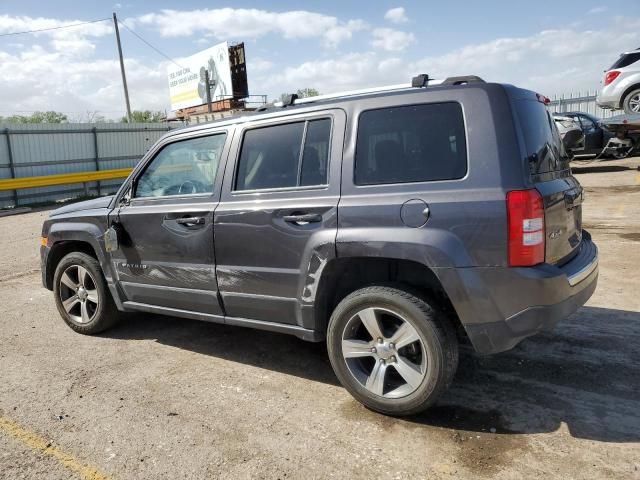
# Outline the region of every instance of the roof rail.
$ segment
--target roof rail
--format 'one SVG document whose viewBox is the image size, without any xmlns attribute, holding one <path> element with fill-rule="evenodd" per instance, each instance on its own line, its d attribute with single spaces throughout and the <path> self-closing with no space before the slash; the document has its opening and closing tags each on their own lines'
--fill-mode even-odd
<svg viewBox="0 0 640 480">
<path fill-rule="evenodd" d="M 412 88 L 410 84 L 399 84 L 393 85 L 353 90 L 309 97 L 299 98 L 292 103 L 296 105 L 300 104 L 311 103 L 324 100 L 344 97 L 348 97 L 388 91 L 398 91 Z M 285 106 L 284 102 L 280 101 L 274 103 L 274 106 L 279 107 Z"/>
<path fill-rule="evenodd" d="M 310 97 L 299 98 L 295 95 L 287 95 L 284 101 L 275 102 L 273 107 L 285 107 L 291 105 L 296 105 L 316 102 L 324 100 L 365 95 L 375 93 L 389 92 L 409 90 L 428 86 L 443 85 L 461 85 L 469 83 L 484 83 L 484 80 L 477 76 L 466 76 L 450 77 L 445 80 L 433 80 L 426 74 L 421 74 L 412 78 L 412 82 L 410 83 L 360 89 Z"/>
<path fill-rule="evenodd" d="M 442 85 L 461 85 L 473 83 L 487 83 L 483 79 L 477 76 L 473 75 L 468 75 L 464 76 L 459 76 L 449 77 L 445 79 L 442 83 Z"/>
<path fill-rule="evenodd" d="M 412 79 L 412 83 L 400 84 L 360 89 L 310 97 L 298 98 L 294 100 L 293 104 L 297 105 L 331 99 L 356 96 L 365 95 L 375 93 L 400 91 L 414 89 L 417 85 L 412 84 L 419 77 L 424 77 L 423 82 L 420 86 L 426 86 L 428 81 L 428 85 L 438 85 L 443 82 L 440 80 L 434 80 L 423 74 Z M 275 102 L 274 107 L 282 107 L 286 105 L 282 102 Z"/>
</svg>

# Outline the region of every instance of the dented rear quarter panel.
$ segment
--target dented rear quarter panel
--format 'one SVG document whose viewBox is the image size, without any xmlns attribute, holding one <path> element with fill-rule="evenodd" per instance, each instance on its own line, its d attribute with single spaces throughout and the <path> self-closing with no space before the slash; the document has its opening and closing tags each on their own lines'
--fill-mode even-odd
<svg viewBox="0 0 640 480">
<path fill-rule="evenodd" d="M 507 95 L 504 86 L 493 84 L 480 84 L 458 89 L 431 89 L 400 97 L 390 96 L 356 102 L 349 112 L 353 120 L 348 125 L 342 171 L 342 193 L 339 205 L 339 220 L 337 240 L 337 256 L 374 256 L 412 260 L 432 268 L 458 268 L 507 265 L 507 224 L 505 198 L 507 191 L 523 187 L 524 168 Z M 467 173 L 465 177 L 455 180 L 374 185 L 355 185 L 354 178 L 358 117 L 363 111 L 387 107 L 440 102 L 458 102 L 462 108 L 466 130 L 467 154 Z M 429 207 L 428 221 L 420 228 L 407 227 L 403 222 L 400 214 L 403 203 L 414 199 L 421 200 Z M 501 169 L 501 164 L 513 167 Z"/>
</svg>

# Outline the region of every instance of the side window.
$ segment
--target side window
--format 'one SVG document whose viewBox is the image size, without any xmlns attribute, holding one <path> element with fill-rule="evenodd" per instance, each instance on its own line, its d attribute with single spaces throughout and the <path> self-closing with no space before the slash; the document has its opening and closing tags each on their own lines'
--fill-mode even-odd
<svg viewBox="0 0 640 480">
<path fill-rule="evenodd" d="M 331 119 L 321 119 L 252 129 L 247 131 L 244 135 L 236 176 L 235 190 L 250 190 L 322 185 L 327 184 L 328 163 L 330 144 Z"/>
<path fill-rule="evenodd" d="M 331 119 L 322 119 L 308 122 L 303 153 L 299 185 L 303 186 L 322 185 L 327 184 L 328 164 L 330 145 Z"/>
<path fill-rule="evenodd" d="M 362 112 L 359 119 L 355 163 L 355 184 L 360 185 L 384 184 L 458 179 L 465 176 L 467 169 L 467 159 L 465 130 L 461 106 L 456 103 L 440 103 L 387 108 Z"/>
<path fill-rule="evenodd" d="M 580 116 L 578 117 L 581 123 L 583 130 L 584 130 L 588 131 L 596 129 L 596 126 L 594 122 L 590 119 L 584 116 Z"/>
<path fill-rule="evenodd" d="M 138 179 L 134 197 L 140 198 L 212 193 L 215 177 L 223 147 L 226 139 L 226 133 L 175 142 L 166 146 L 158 153 Z"/>
</svg>

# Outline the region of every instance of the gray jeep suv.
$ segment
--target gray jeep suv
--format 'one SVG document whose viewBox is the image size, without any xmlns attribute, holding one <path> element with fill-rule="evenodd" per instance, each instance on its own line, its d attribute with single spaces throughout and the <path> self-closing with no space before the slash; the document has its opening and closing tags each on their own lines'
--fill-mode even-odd
<svg viewBox="0 0 640 480">
<path fill-rule="evenodd" d="M 551 327 L 585 303 L 596 287 L 598 271 L 597 248 L 581 225 L 582 187 L 571 174 L 568 158 L 542 96 L 508 85 L 487 83 L 476 77 L 456 77 L 436 84 L 419 75 L 409 87 L 296 100 L 253 114 L 170 132 L 151 148 L 115 195 L 57 208 L 43 225 L 42 278 L 66 323 L 78 333 L 95 334 L 114 324 L 120 311 L 139 311 L 288 333 L 315 343 L 326 339 L 330 361 L 339 380 L 354 397 L 370 408 L 391 415 L 408 415 L 425 409 L 450 385 L 457 367 L 459 341 L 469 341 L 477 353 L 488 354 L 508 350 L 530 335 Z"/>
</svg>

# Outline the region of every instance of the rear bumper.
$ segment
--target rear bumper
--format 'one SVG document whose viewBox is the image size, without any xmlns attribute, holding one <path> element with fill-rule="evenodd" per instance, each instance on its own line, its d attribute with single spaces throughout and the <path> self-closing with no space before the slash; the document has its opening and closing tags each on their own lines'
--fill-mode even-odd
<svg viewBox="0 0 640 480">
<path fill-rule="evenodd" d="M 483 354 L 497 353 L 511 349 L 524 339 L 541 331 L 551 329 L 561 320 L 574 312 L 588 301 L 595 290 L 598 276 L 598 251 L 589 234 L 585 230 L 579 252 L 571 261 L 560 267 L 546 264 L 529 268 L 511 268 L 501 267 L 458 269 L 457 275 L 462 282 L 462 288 L 454 289 L 452 295 L 447 288 L 447 281 L 443 282 L 464 327 L 476 351 Z"/>
<path fill-rule="evenodd" d="M 622 91 L 618 91 L 618 89 L 612 88 L 612 84 L 608 86 L 603 88 L 598 94 L 596 98 L 596 102 L 599 107 L 606 109 L 619 109 L 621 105 L 621 97 Z"/>
</svg>

